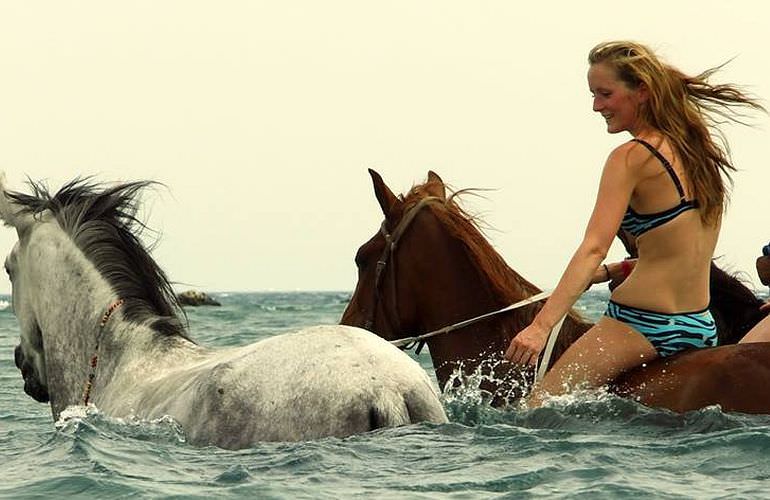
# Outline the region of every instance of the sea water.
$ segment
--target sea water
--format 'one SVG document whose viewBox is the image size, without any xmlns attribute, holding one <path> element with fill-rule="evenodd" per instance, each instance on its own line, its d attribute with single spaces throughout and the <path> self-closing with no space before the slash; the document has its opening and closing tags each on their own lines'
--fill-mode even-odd
<svg viewBox="0 0 770 500">
<path fill-rule="evenodd" d="M 239 452 L 187 444 L 183 431 L 171 420 L 143 421 L 110 418 L 94 411 L 53 424 L 48 405 L 37 403 L 24 394 L 22 380 L 13 363 L 13 348 L 18 342 L 18 326 L 9 306 L 9 298 L 0 296 L 0 497 L 163 498 L 495 498 L 544 497 L 629 498 L 753 498 L 770 497 L 770 416 L 726 414 L 715 407 L 680 415 L 650 408 L 604 394 L 569 397 L 538 410 L 490 409 L 472 390 L 452 394 L 443 399 L 451 422 L 443 425 L 421 424 L 382 430 L 342 439 L 332 438 L 297 443 L 265 443 Z M 337 323 L 350 295 L 346 292 L 212 294 L 223 306 L 186 309 L 192 337 L 206 346 L 240 345 L 310 325 Z M 577 306 L 591 320 L 601 315 L 607 296 L 604 292 L 588 292 Z M 428 350 L 415 357 L 433 378 Z"/>
</svg>

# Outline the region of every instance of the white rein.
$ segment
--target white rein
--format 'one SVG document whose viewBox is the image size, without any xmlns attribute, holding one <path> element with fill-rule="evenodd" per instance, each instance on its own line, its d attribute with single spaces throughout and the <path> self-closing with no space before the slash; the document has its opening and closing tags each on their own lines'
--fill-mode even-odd
<svg viewBox="0 0 770 500">
<path fill-rule="evenodd" d="M 481 321 L 485 319 L 547 299 L 553 292 L 542 292 L 498 310 L 487 313 L 423 334 L 391 341 L 391 344 L 400 347 L 416 342 L 420 342 L 435 336 L 451 332 Z M 545 374 L 552 355 L 554 346 L 566 316 L 566 314 L 558 321 L 549 333 L 542 357 L 535 366 L 535 381 L 541 380 Z"/>
</svg>

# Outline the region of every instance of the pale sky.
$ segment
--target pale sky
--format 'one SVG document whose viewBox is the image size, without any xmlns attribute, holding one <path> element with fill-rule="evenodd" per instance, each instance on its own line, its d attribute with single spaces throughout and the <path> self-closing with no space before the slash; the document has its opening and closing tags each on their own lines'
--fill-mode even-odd
<svg viewBox="0 0 770 500">
<path fill-rule="evenodd" d="M 95 175 L 102 181 L 154 179 L 168 187 L 145 195 L 146 221 L 162 233 L 154 256 L 179 287 L 213 291 L 304 290 L 352 290 L 357 280 L 353 254 L 377 229 L 382 218 L 366 168 L 376 168 L 396 193 L 404 192 L 434 169 L 450 186 L 490 188 L 484 200 L 469 199 L 467 207 L 496 229 L 488 235 L 510 266 L 544 289 L 553 288 L 582 235 L 592 207 L 602 165 L 610 150 L 630 136 L 606 134 L 603 119 L 592 111 L 586 80 L 586 54 L 596 43 L 611 39 L 633 39 L 650 45 L 669 62 L 692 74 L 735 58 L 714 80 L 739 83 L 770 102 L 770 4 L 764 1 L 655 0 L 637 3 L 610 1 L 347 1 L 49 0 L 0 3 L 0 162 L 11 187 L 24 190 L 24 178 L 45 179 L 55 188 L 77 176 Z M 730 127 L 726 130 L 739 171 L 717 251 L 722 267 L 745 273 L 760 288 L 753 262 L 770 238 L 770 117 L 757 115 L 757 128 Z M 17 238 L 13 230 L 0 227 L 0 252 L 7 253 Z M 0 280 L 0 293 L 11 292 L 4 274 Z M 624 256 L 618 243 L 609 257 Z"/>
</svg>

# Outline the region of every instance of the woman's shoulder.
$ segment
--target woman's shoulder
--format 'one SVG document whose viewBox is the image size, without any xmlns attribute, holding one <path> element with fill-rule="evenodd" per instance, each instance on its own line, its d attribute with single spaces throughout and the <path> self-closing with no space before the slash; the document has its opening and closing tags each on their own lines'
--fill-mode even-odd
<svg viewBox="0 0 770 500">
<path fill-rule="evenodd" d="M 607 164 L 619 167 L 640 167 L 650 155 L 649 152 L 645 154 L 644 146 L 634 141 L 628 141 L 615 147 L 607 157 Z"/>
<path fill-rule="evenodd" d="M 654 157 L 648 147 L 637 141 L 632 139 L 619 145 L 612 150 L 609 154 L 607 162 L 613 165 L 622 166 L 626 168 L 639 169 L 649 164 Z"/>
</svg>

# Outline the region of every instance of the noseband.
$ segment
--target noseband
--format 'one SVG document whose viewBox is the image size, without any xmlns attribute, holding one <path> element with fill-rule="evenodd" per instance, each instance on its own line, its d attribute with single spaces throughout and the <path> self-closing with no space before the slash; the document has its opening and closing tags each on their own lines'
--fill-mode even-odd
<svg viewBox="0 0 770 500">
<path fill-rule="evenodd" d="M 381 255 L 376 264 L 375 284 L 373 292 L 373 301 L 369 317 L 365 323 L 365 329 L 372 331 L 378 306 L 381 298 L 381 289 L 385 270 L 389 262 L 394 255 L 400 239 L 421 209 L 431 203 L 444 201 L 440 197 L 430 196 L 422 199 L 405 213 L 392 233 L 387 232 L 387 219 L 382 222 L 380 232 L 385 240 L 385 246 Z M 394 257 L 390 266 L 393 284 L 392 288 L 393 322 L 389 316 L 385 314 L 385 320 L 393 331 L 400 331 L 396 287 L 395 261 Z"/>
</svg>

